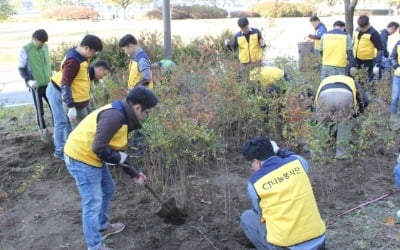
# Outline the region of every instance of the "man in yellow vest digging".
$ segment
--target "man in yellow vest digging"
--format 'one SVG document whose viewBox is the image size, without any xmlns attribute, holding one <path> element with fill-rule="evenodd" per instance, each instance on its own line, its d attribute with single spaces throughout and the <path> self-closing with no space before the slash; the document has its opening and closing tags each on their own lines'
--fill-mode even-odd
<svg viewBox="0 0 400 250">
<path fill-rule="evenodd" d="M 248 183 L 247 189 L 252 203 L 252 209 L 244 211 L 240 218 L 240 223 L 246 236 L 254 245 L 258 249 L 269 249 L 273 250 L 296 249 L 318 250 L 323 248 L 325 244 L 325 224 L 321 218 L 313 192 L 311 183 L 307 175 L 309 168 L 307 161 L 302 157 L 288 150 L 280 149 L 275 142 L 261 136 L 256 136 L 245 143 L 242 149 L 242 153 L 246 159 L 250 162 L 253 173 Z"/>
<path fill-rule="evenodd" d="M 363 68 L 367 69 L 368 75 L 368 82 L 372 82 L 374 77 L 373 69 L 376 64 L 377 67 L 381 67 L 382 58 L 383 54 L 383 49 L 379 32 L 370 25 L 369 21 L 369 17 L 365 15 L 361 15 L 357 20 L 358 28 L 354 31 L 353 36 L 353 53 L 355 57 L 356 61 L 357 68 L 359 69 Z"/>
<path fill-rule="evenodd" d="M 129 68 L 129 72 L 127 84 L 128 89 L 131 89 L 136 86 L 141 85 L 145 86 L 151 89 L 153 88 L 152 76 L 151 69 L 151 65 L 150 60 L 146 52 L 139 46 L 136 38 L 132 34 L 128 34 L 120 39 L 119 43 L 119 47 L 121 47 L 126 55 L 130 58 Z"/>
<path fill-rule="evenodd" d="M 242 77 L 247 77 L 248 70 L 254 67 L 261 66 L 261 62 L 263 57 L 263 50 L 266 46 L 261 33 L 257 28 L 249 27 L 249 22 L 246 17 L 242 17 L 238 19 L 238 25 L 242 31 L 237 32 L 231 42 L 229 39 L 225 40 L 225 44 L 229 50 L 234 51 L 232 52 L 238 51 L 238 58 L 241 66 L 238 78 L 240 80 L 247 80 Z"/>
<path fill-rule="evenodd" d="M 333 75 L 345 75 L 347 74 L 346 70 L 347 66 L 353 74 L 356 65 L 355 60 L 352 49 L 352 40 L 349 34 L 345 30 L 345 22 L 338 20 L 333 25 L 333 29 L 325 33 L 322 37 L 320 43 L 320 49 L 322 56 L 322 64 L 321 79 Z"/>
<path fill-rule="evenodd" d="M 362 113 L 369 103 L 368 97 L 362 89 L 361 86 L 350 77 L 342 75 L 333 75 L 322 80 L 317 91 L 315 98 L 316 112 L 318 121 L 324 124 L 332 124 L 337 127 L 336 136 L 336 150 L 335 159 L 345 159 L 349 157 L 350 141 L 353 118 L 357 117 L 361 113 Z"/>
<path fill-rule="evenodd" d="M 128 132 L 141 128 L 140 121 L 145 120 L 156 105 L 158 100 L 154 93 L 144 86 L 138 86 L 129 91 L 126 99 L 115 101 L 92 112 L 71 132 L 65 145 L 65 162 L 68 170 L 75 180 L 82 199 L 82 224 L 85 239 L 89 250 L 107 250 L 111 249 L 104 245 L 104 239 L 109 236 L 120 232 L 124 229 L 125 225 L 121 223 L 110 223 L 109 209 L 112 196 L 115 190 L 114 182 L 107 164 L 120 164 L 124 163 L 129 165 L 129 156 L 124 152 L 127 148 L 128 138 Z M 138 168 L 136 172 L 124 167 L 123 170 L 137 183 L 143 185 L 147 182 L 146 177 Z"/>
</svg>

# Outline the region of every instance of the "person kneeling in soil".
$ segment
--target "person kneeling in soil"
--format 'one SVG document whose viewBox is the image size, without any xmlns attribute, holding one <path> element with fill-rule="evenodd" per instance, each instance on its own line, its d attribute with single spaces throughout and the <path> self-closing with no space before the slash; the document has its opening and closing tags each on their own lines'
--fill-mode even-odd
<svg viewBox="0 0 400 250">
<path fill-rule="evenodd" d="M 288 82 L 290 80 L 289 77 L 288 73 L 281 69 L 277 67 L 265 66 L 261 66 L 263 67 L 257 67 L 253 69 L 249 72 L 249 79 L 252 84 L 253 82 L 254 87 L 258 88 L 258 84 L 266 90 L 266 95 L 276 94 L 280 94 L 281 90 L 280 81 L 284 81 Z"/>
<path fill-rule="evenodd" d="M 151 69 L 153 82 L 158 83 L 162 83 L 169 82 L 171 79 L 172 71 L 177 67 L 176 63 L 171 60 L 167 59 L 162 59 L 152 64 L 151 65 Z"/>
<path fill-rule="evenodd" d="M 348 156 L 352 125 L 354 118 L 358 117 L 359 114 L 362 113 L 369 103 L 368 97 L 362 89 L 361 86 L 350 77 L 342 75 L 334 75 L 326 78 L 321 82 L 318 88 L 315 99 L 316 110 L 317 116 L 317 120 L 323 124 L 328 124 L 332 127 L 337 126 L 336 135 L 336 150 L 335 159 L 346 159 Z"/>
<path fill-rule="evenodd" d="M 154 93 L 149 89 L 143 86 L 138 86 L 130 90 L 126 99 L 115 101 L 92 112 L 71 132 L 65 145 L 64 151 L 65 162 L 68 170 L 75 180 L 82 199 L 82 220 L 84 236 L 89 250 L 100 250 L 111 249 L 101 243 L 108 236 L 120 232 L 124 229 L 125 225 L 121 223 L 110 224 L 109 219 L 109 209 L 112 196 L 115 190 L 114 183 L 107 164 L 120 164 L 129 165 L 129 157 L 124 151 L 127 147 L 128 132 L 141 128 L 140 121 L 146 119 L 149 114 L 156 105 L 158 100 Z M 127 167 L 122 168 L 136 183 L 143 185 L 148 181 L 146 177 L 138 168 L 136 171 L 137 175 Z"/>
<path fill-rule="evenodd" d="M 251 167 L 254 172 L 249 180 L 247 189 L 253 208 L 249 210 L 245 210 L 240 217 L 240 223 L 246 236 L 254 245 L 258 249 L 323 249 L 325 244 L 325 225 L 320 216 L 310 181 L 307 175 L 309 168 L 307 161 L 302 157 L 286 149 L 280 149 L 275 142 L 261 136 L 256 136 L 245 143 L 242 149 L 242 153 L 246 160 L 251 161 Z"/>
</svg>

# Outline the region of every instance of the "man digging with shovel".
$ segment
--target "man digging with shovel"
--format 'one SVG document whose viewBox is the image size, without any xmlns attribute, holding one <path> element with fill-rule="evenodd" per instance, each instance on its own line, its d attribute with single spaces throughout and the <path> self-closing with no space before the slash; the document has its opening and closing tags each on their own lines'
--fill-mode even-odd
<svg viewBox="0 0 400 250">
<path fill-rule="evenodd" d="M 28 87 L 33 96 L 36 114 L 37 123 L 40 131 L 41 140 L 46 143 L 52 143 L 52 138 L 46 126 L 44 119 L 43 98 L 47 102 L 50 108 L 49 102 L 45 92 L 51 76 L 51 65 L 48 48 L 46 43 L 48 40 L 48 33 L 43 29 L 38 29 L 32 35 L 32 41 L 27 44 L 21 49 L 19 57 L 19 64 L 18 69 L 21 76 L 25 81 L 26 86 Z"/>
<path fill-rule="evenodd" d="M 115 190 L 114 183 L 107 164 L 123 164 L 124 171 L 132 178 L 134 182 L 144 186 L 147 181 L 146 176 L 138 169 L 134 169 L 129 163 L 129 156 L 123 151 L 127 148 L 128 138 L 128 132 L 141 128 L 140 121 L 145 120 L 156 105 L 158 100 L 154 93 L 148 88 L 142 86 L 138 86 L 130 90 L 126 99 L 115 101 L 94 111 L 84 118 L 70 134 L 64 148 L 64 156 L 66 165 L 69 171 L 75 180 L 82 200 L 82 223 L 84 235 L 87 245 L 88 250 L 107 250 L 111 249 L 102 242 L 107 236 L 120 232 L 124 229 L 125 225 L 121 223 L 110 224 L 109 209 L 112 196 Z"/>
</svg>

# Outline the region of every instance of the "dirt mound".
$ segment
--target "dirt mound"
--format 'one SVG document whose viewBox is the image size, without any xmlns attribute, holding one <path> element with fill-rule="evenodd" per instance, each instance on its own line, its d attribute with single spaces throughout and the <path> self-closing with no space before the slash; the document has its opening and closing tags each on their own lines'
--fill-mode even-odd
<svg viewBox="0 0 400 250">
<path fill-rule="evenodd" d="M 145 189 L 137 186 L 117 168 L 111 169 L 117 188 L 111 208 L 112 220 L 126 222 L 126 229 L 121 233 L 107 239 L 107 244 L 116 249 L 247 249 L 245 240 L 239 228 L 238 219 L 241 212 L 250 206 L 246 191 L 246 183 L 251 170 L 241 165 L 242 161 L 238 158 L 223 168 L 211 168 L 191 173 L 186 178 L 186 194 L 182 192 L 179 184 L 168 187 L 170 191 L 165 197 L 173 196 L 177 199 L 179 207 L 185 209 L 189 216 L 185 224 L 180 226 L 166 224 L 154 214 L 159 205 Z M 52 157 L 53 148 L 41 142 L 36 135 L 3 135 L 0 150 L 2 166 L 0 170 L 1 195 L 0 206 L 0 249 L 12 250 L 17 249 L 85 249 L 81 226 L 80 198 L 73 179 L 67 171 L 63 162 Z M 327 249 L 398 249 L 400 228 L 396 223 L 387 223 L 387 218 L 392 217 L 400 206 L 398 193 L 342 217 L 336 215 L 365 201 L 375 198 L 393 187 L 391 176 L 393 161 L 393 154 L 389 154 L 359 160 L 356 164 L 343 161 L 327 164 L 319 162 L 311 164 L 312 170 L 310 174 L 323 218 L 327 220 Z"/>
</svg>

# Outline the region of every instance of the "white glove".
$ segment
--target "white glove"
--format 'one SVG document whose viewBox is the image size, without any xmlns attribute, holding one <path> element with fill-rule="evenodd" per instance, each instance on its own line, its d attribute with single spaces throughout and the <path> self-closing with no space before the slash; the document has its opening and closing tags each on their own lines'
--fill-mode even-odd
<svg viewBox="0 0 400 250">
<path fill-rule="evenodd" d="M 128 156 L 127 153 L 120 151 L 119 150 L 120 158 L 119 164 L 121 164 L 125 162 Z"/>
<path fill-rule="evenodd" d="M 30 88 L 34 89 L 38 88 L 38 86 L 37 81 L 33 80 L 29 80 L 27 83 Z"/>
<path fill-rule="evenodd" d="M 145 185 L 147 182 L 147 178 L 141 171 L 138 176 L 134 177 L 133 180 L 136 184 L 143 185 Z"/>
<path fill-rule="evenodd" d="M 272 146 L 275 153 L 276 155 L 279 150 L 280 149 L 276 142 L 272 140 L 270 140 L 270 142 Z"/>
<path fill-rule="evenodd" d="M 378 74 L 379 72 L 379 67 L 375 65 L 373 68 L 373 74 Z"/>
<path fill-rule="evenodd" d="M 260 39 L 259 43 L 261 48 L 262 47 L 266 46 L 265 41 L 262 39 Z"/>
<path fill-rule="evenodd" d="M 230 42 L 230 40 L 229 39 L 225 39 L 224 42 L 225 45 L 228 46 Z"/>
<path fill-rule="evenodd" d="M 395 77 L 396 76 L 400 76 L 400 66 L 398 66 L 394 72 Z"/>
<path fill-rule="evenodd" d="M 69 119 L 70 122 L 74 122 L 76 121 L 77 113 L 76 108 L 74 107 L 70 108 L 68 108 L 68 112 L 67 115 Z"/>
<path fill-rule="evenodd" d="M 355 76 L 357 72 L 357 68 L 355 67 L 351 67 L 350 70 L 350 74 L 351 76 Z"/>
</svg>

